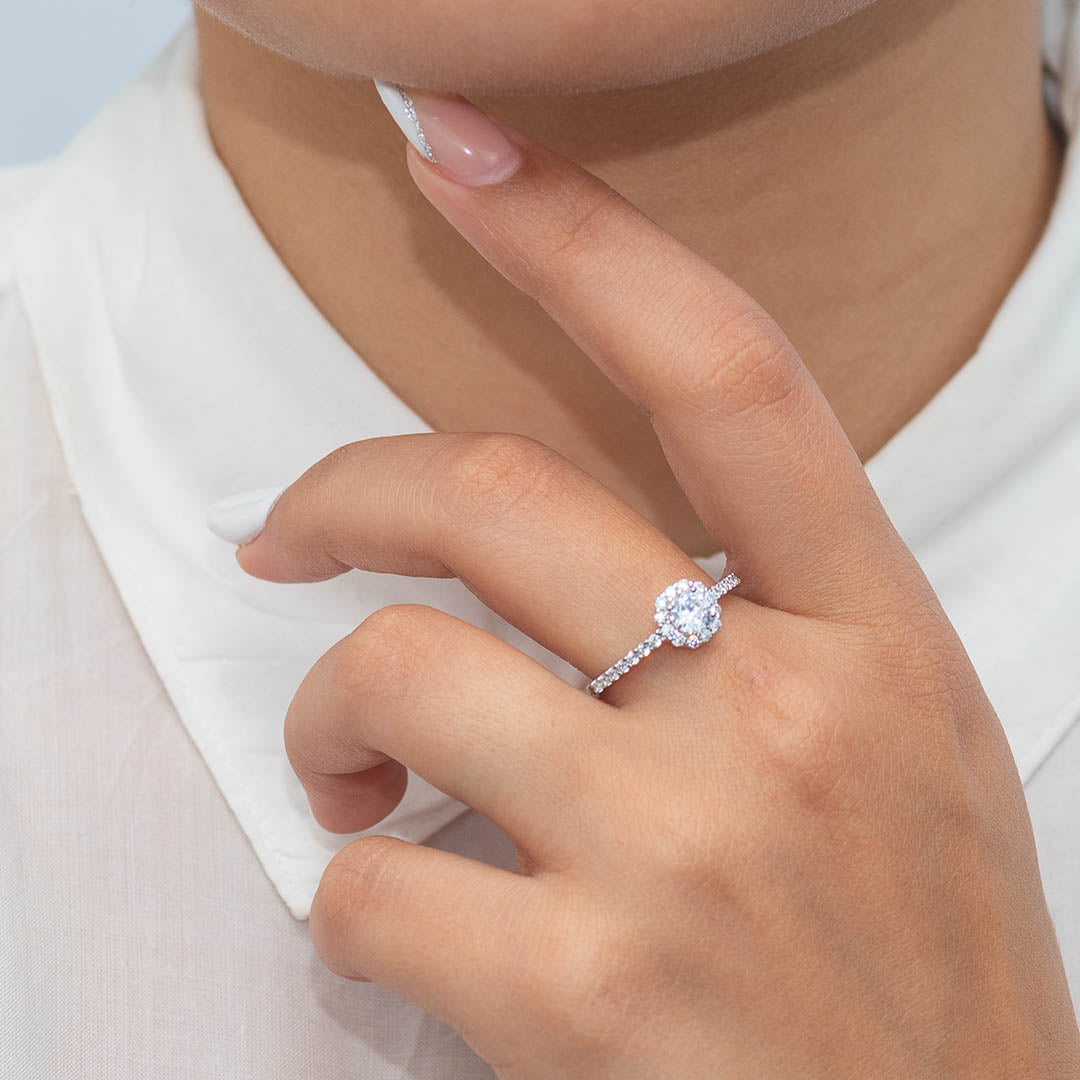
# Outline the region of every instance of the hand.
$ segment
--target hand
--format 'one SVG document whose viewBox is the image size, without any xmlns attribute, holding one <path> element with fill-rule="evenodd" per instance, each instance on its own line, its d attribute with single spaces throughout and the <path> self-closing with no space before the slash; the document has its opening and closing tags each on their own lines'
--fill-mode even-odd
<svg viewBox="0 0 1080 1080">
<path fill-rule="evenodd" d="M 329 863 L 310 912 L 313 944 L 332 971 L 385 985 L 454 1025 L 503 1079 L 616 1078 L 1067 1077 L 1080 1070 L 1076 1023 L 1041 885 L 1024 795 L 1002 730 L 961 645 L 918 566 L 891 526 L 837 420 L 783 333 L 748 296 L 591 175 L 517 133 L 525 160 L 509 180 L 465 188 L 409 150 L 409 171 L 428 199 L 508 278 L 538 300 L 606 373 L 650 415 L 677 478 L 745 584 L 723 602 L 723 630 L 698 652 L 665 646 L 595 700 L 503 642 L 439 611 L 411 606 L 382 609 L 326 653 L 301 684 L 286 717 L 285 746 L 321 825 L 342 833 L 374 826 L 402 797 L 407 767 L 499 823 L 520 851 L 515 873 L 387 837 L 358 838 Z M 543 446 L 512 435 L 426 435 L 356 442 L 329 455 L 284 491 L 259 538 L 237 551 L 246 572 L 279 582 L 319 581 L 353 568 L 412 575 L 456 575 L 509 622 L 593 676 L 649 633 L 653 598 L 676 579 L 703 577 L 693 560 L 601 485 Z"/>
</svg>

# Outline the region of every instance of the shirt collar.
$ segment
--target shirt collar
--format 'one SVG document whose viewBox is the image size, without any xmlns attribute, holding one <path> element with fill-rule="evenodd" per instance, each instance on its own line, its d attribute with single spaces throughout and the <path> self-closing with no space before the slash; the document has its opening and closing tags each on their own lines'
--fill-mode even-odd
<svg viewBox="0 0 1080 1080">
<path fill-rule="evenodd" d="M 232 548 L 208 533 L 204 517 L 211 502 L 237 491 L 289 483 L 328 452 L 357 438 L 427 430 L 422 421 L 381 383 L 314 308 L 271 250 L 211 147 L 198 94 L 196 41 L 189 26 L 145 75 L 112 102 L 65 153 L 19 236 L 15 272 L 66 460 L 93 535 L 149 656 L 184 723 L 271 879 L 294 915 L 305 918 L 322 871 L 336 850 L 353 838 L 325 832 L 314 821 L 282 748 L 282 720 L 295 689 L 316 659 L 374 609 L 398 602 L 433 602 L 487 627 L 495 620 L 459 583 L 352 574 L 312 585 L 285 586 L 249 579 L 235 564 Z M 373 831 L 422 841 L 466 808 L 413 776 L 403 803 Z"/>
<path fill-rule="evenodd" d="M 581 677 L 490 613 L 459 583 L 356 573 L 312 585 L 285 586 L 249 579 L 203 524 L 207 505 L 232 492 L 286 484 L 329 451 L 359 438 L 430 430 L 367 367 L 314 308 L 265 240 L 210 145 L 197 89 L 195 38 L 190 26 L 143 77 L 111 103 L 66 152 L 27 220 L 16 249 L 16 274 L 66 460 L 90 527 L 153 665 L 269 876 L 294 915 L 305 918 L 319 878 L 332 854 L 351 839 L 317 827 L 282 749 L 281 722 L 294 691 L 316 658 L 376 608 L 401 601 L 435 604 L 511 640 L 571 680 Z M 1064 354 L 1080 340 L 1080 326 L 1065 314 L 1077 285 L 1080 183 L 1074 166 L 1044 240 L 972 362 L 868 466 L 875 488 L 933 579 L 951 616 L 976 627 L 998 613 L 1021 621 L 1006 634 L 981 641 L 983 678 L 1008 653 L 1009 635 L 1031 632 L 1041 652 L 1030 659 L 1045 691 L 1036 708 L 1014 702 L 1006 678 L 996 700 L 1022 767 L 1030 772 L 1060 729 L 1066 698 L 1080 690 L 1076 675 L 1044 642 L 1063 622 L 1009 582 L 1025 568 L 1000 557 L 1002 508 L 994 495 L 1047 445 L 1048 431 L 1065 432 L 1078 388 Z M 413 776 L 404 804 L 373 831 L 421 841 L 465 809 Z M 1032 488 L 1027 508 L 1041 536 L 1056 529 Z M 1075 119 L 1076 86 L 1065 81 L 1062 99 Z M 1061 481 L 1060 465 L 1038 472 L 1037 484 Z M 1063 45 L 1061 71 L 1077 69 Z M 989 589 L 971 588 L 993 571 Z"/>
</svg>

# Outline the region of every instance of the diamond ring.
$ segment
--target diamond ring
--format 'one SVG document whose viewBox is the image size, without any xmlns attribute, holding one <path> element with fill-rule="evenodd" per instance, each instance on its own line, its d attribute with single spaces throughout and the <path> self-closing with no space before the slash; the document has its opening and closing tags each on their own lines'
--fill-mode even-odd
<svg viewBox="0 0 1080 1080">
<path fill-rule="evenodd" d="M 656 600 L 654 618 L 658 629 L 586 686 L 587 692 L 596 697 L 666 641 L 677 647 L 697 648 L 712 638 L 721 625 L 719 598 L 740 584 L 740 577 L 731 573 L 711 588 L 701 582 L 683 579 L 666 588 Z"/>
</svg>

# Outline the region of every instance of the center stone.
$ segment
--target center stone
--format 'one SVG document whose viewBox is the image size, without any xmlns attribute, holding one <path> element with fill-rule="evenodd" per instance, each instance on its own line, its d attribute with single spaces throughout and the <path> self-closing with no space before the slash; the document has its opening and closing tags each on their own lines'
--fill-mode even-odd
<svg viewBox="0 0 1080 1080">
<path fill-rule="evenodd" d="M 707 608 L 698 598 L 687 595 L 679 598 L 676 602 L 672 620 L 676 629 L 683 633 L 690 634 L 700 634 L 705 628 L 707 617 Z"/>
<path fill-rule="evenodd" d="M 657 598 L 655 620 L 662 636 L 677 646 L 697 647 L 710 639 L 720 627 L 720 608 L 718 603 L 710 597 L 708 587 L 701 583 L 683 579 L 668 588 Z"/>
</svg>

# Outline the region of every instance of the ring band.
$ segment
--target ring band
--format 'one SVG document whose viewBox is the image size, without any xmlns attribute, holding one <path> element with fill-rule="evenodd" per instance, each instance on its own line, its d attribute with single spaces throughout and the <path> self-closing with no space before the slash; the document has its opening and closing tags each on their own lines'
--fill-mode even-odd
<svg viewBox="0 0 1080 1080">
<path fill-rule="evenodd" d="M 656 599 L 654 618 L 658 629 L 605 671 L 590 682 L 586 689 L 590 695 L 598 697 L 611 685 L 667 641 L 677 647 L 697 648 L 712 638 L 721 625 L 719 599 L 740 584 L 740 578 L 734 574 L 729 574 L 711 588 L 699 581 L 683 579 L 671 585 Z"/>
</svg>

